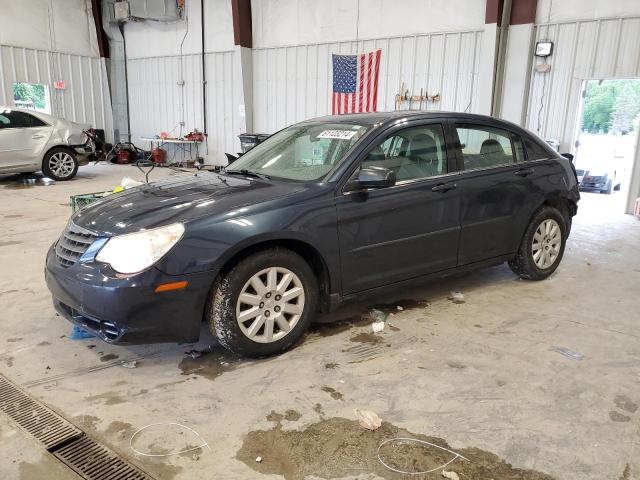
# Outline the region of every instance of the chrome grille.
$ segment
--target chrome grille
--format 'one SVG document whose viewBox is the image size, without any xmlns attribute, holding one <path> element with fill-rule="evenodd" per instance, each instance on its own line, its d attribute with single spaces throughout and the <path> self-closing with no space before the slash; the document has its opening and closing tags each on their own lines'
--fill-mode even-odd
<svg viewBox="0 0 640 480">
<path fill-rule="evenodd" d="M 70 221 L 57 243 L 55 249 L 56 257 L 61 266 L 66 268 L 75 264 L 78 260 L 85 252 L 97 237 L 94 233 L 77 226 Z"/>
</svg>

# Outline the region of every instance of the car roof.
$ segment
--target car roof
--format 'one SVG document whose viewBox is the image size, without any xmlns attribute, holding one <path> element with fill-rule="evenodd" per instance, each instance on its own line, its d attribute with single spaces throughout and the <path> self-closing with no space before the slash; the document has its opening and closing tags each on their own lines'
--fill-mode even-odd
<svg viewBox="0 0 640 480">
<path fill-rule="evenodd" d="M 451 119 L 451 118 L 469 121 L 497 122 L 520 131 L 524 129 L 518 125 L 506 120 L 486 115 L 457 112 L 441 111 L 425 111 L 397 110 L 399 111 L 379 112 L 359 113 L 323 116 L 307 120 L 301 123 L 345 123 L 367 125 L 376 125 L 380 126 L 389 123 L 394 123 L 399 120 L 408 119 Z"/>
</svg>

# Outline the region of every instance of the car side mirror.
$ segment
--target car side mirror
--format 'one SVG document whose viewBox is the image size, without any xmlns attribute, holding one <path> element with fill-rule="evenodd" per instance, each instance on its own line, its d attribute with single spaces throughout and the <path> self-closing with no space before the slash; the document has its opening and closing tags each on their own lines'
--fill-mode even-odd
<svg viewBox="0 0 640 480">
<path fill-rule="evenodd" d="M 373 166 L 361 168 L 356 179 L 356 186 L 362 189 L 376 189 L 394 186 L 396 182 L 396 174 L 391 170 L 383 167 Z"/>
<path fill-rule="evenodd" d="M 570 153 L 561 153 L 561 157 L 562 156 L 566 158 L 572 162 L 573 162 L 574 158 L 574 155 Z"/>
</svg>

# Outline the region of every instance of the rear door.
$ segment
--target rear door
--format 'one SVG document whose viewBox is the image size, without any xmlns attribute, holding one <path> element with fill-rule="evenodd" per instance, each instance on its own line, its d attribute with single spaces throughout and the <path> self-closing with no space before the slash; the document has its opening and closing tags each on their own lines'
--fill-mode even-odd
<svg viewBox="0 0 640 480">
<path fill-rule="evenodd" d="M 24 112 L 12 110 L 0 111 L 0 169 L 9 171 L 34 166 L 39 170 L 43 151 L 54 128 L 34 116 Z"/>
<path fill-rule="evenodd" d="M 525 228 L 541 197 L 537 183 L 540 172 L 536 166 L 525 163 L 525 150 L 520 136 L 507 130 L 488 123 L 470 123 L 461 121 L 452 123 L 452 132 L 458 139 L 457 157 L 461 175 L 457 181 L 461 196 L 461 206 L 460 215 L 461 231 L 458 258 L 458 265 L 464 265 L 516 252 Z"/>
<path fill-rule="evenodd" d="M 340 192 L 336 199 L 340 248 L 343 293 L 347 294 L 381 286 L 456 266 L 459 232 L 459 193 L 455 186 L 455 158 L 448 157 L 443 126 L 437 121 L 423 122 L 411 126 L 397 127 L 390 130 L 363 153 L 349 179 L 355 178 L 361 166 L 378 166 L 391 169 L 396 173 L 397 181 L 393 187 L 357 192 Z"/>
</svg>

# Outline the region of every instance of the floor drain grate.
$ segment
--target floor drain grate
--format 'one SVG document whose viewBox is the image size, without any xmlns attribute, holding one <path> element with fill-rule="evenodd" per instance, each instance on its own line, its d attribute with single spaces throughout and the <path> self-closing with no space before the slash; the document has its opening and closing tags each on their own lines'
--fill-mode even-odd
<svg viewBox="0 0 640 480">
<path fill-rule="evenodd" d="M 77 473 L 87 480 L 151 480 L 151 477 L 119 457 L 115 452 L 85 436 L 76 440 L 53 452 L 56 457 Z"/>
<path fill-rule="evenodd" d="M 0 374 L 0 410 L 10 417 L 24 430 L 36 438 L 49 450 L 65 443 L 75 438 L 82 436 L 83 432 L 48 408 L 32 398 Z"/>
<path fill-rule="evenodd" d="M 150 476 L 126 461 L 113 451 L 89 438 L 82 431 L 30 396 L 0 374 L 0 411 L 4 413 L 17 423 L 20 427 L 39 441 L 58 459 L 86 480 L 154 480 Z"/>
</svg>

